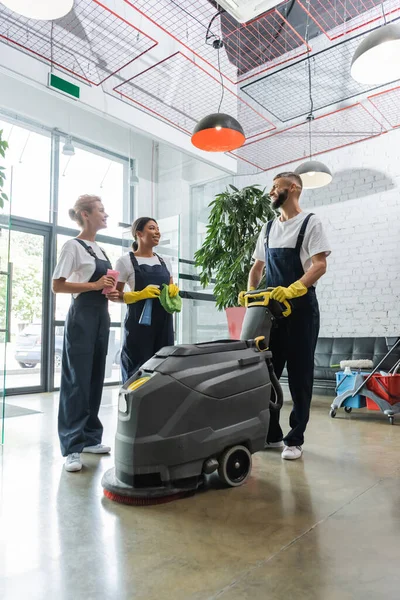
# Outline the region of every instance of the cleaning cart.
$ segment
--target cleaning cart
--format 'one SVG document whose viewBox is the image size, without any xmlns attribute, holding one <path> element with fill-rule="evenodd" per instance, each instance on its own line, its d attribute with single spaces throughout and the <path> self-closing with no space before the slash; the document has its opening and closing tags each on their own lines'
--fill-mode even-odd
<svg viewBox="0 0 400 600">
<path fill-rule="evenodd" d="M 342 361 L 340 365 L 343 371 L 336 374 L 337 385 L 336 389 L 337 395 L 331 406 L 330 417 L 335 418 L 338 408 L 343 408 L 348 413 L 354 408 L 363 408 L 371 404 L 383 412 L 388 418 L 390 423 L 394 424 L 394 416 L 400 412 L 400 373 L 400 359 L 395 363 L 388 373 L 377 371 L 395 349 L 400 345 L 400 337 L 389 350 L 385 356 L 371 372 L 364 371 L 373 365 L 371 361 L 359 360 Z"/>
</svg>

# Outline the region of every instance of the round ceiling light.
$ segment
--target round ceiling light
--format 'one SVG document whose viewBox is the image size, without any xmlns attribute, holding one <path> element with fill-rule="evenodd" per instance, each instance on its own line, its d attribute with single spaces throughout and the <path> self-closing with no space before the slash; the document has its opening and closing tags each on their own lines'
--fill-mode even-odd
<svg viewBox="0 0 400 600">
<path fill-rule="evenodd" d="M 361 42 L 353 56 L 351 67 L 351 76 L 358 82 L 364 84 L 381 84 L 388 83 L 400 78 L 400 27 L 395 24 L 388 24 L 372 32 Z"/>
<path fill-rule="evenodd" d="M 229 115 L 222 113 L 214 113 L 205 117 L 198 122 L 194 130 L 191 140 L 194 146 L 200 149 L 210 152 L 224 152 L 234 150 L 242 146 L 246 138 L 242 127 L 238 121 Z"/>
<path fill-rule="evenodd" d="M 324 164 L 318 161 L 311 160 L 301 164 L 294 172 L 301 177 L 304 189 L 314 189 L 328 185 L 333 180 L 332 174 L 328 167 Z"/>
<path fill-rule="evenodd" d="M 58 19 L 68 14 L 73 7 L 74 0 L 2 0 L 2 3 L 8 8 L 14 12 L 19 14 L 27 18 L 38 20 L 53 20 Z"/>
</svg>

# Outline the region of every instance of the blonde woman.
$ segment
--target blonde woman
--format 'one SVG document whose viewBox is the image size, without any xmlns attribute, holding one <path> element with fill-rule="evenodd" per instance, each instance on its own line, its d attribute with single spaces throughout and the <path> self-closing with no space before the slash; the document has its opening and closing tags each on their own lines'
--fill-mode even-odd
<svg viewBox="0 0 400 600">
<path fill-rule="evenodd" d="M 53 275 L 53 292 L 72 294 L 72 302 L 65 323 L 58 421 L 58 430 L 62 454 L 66 458 L 65 469 L 70 472 L 82 470 L 81 452 L 101 454 L 110 453 L 110 448 L 102 444 L 103 427 L 98 416 L 102 393 L 108 344 L 110 321 L 107 298 L 102 293 L 103 288 L 115 285 L 114 279 L 107 276 L 107 271 L 112 266 L 105 253 L 95 242 L 97 231 L 107 227 L 107 216 L 100 197 L 91 195 L 81 195 L 69 213 L 70 217 L 80 226 L 81 232 L 77 237 L 65 243 Z"/>
</svg>

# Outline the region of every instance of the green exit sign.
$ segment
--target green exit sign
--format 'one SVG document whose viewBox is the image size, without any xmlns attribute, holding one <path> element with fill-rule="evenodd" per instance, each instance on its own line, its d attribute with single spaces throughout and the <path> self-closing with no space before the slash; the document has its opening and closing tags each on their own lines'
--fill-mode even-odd
<svg viewBox="0 0 400 600">
<path fill-rule="evenodd" d="M 55 89 L 60 92 L 73 98 L 78 99 L 80 98 L 80 87 L 68 81 L 49 72 L 48 86 L 53 89 Z"/>
</svg>

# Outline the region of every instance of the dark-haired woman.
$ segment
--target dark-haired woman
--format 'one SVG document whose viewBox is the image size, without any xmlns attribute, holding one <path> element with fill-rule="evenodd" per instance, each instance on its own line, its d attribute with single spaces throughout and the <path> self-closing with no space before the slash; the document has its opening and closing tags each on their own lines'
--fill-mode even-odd
<svg viewBox="0 0 400 600">
<path fill-rule="evenodd" d="M 167 258 L 162 258 L 153 251 L 159 243 L 161 235 L 157 222 L 149 217 L 141 217 L 132 224 L 132 234 L 135 241 L 132 246 L 132 251 L 119 258 L 115 268 L 120 273 L 116 291 L 108 296 L 109 300 L 125 302 L 128 306 L 124 326 L 125 330 L 123 347 L 121 353 L 121 365 L 123 382 L 127 381 L 136 371 L 162 347 L 174 344 L 173 322 L 172 315 L 165 311 L 158 300 L 163 283 L 169 285 L 169 296 L 177 296 L 179 289 L 173 282 L 171 264 Z M 148 298 L 154 299 L 152 306 L 151 325 L 141 325 L 140 320 L 145 303 Z M 131 291 L 124 293 L 125 283 Z"/>
</svg>

